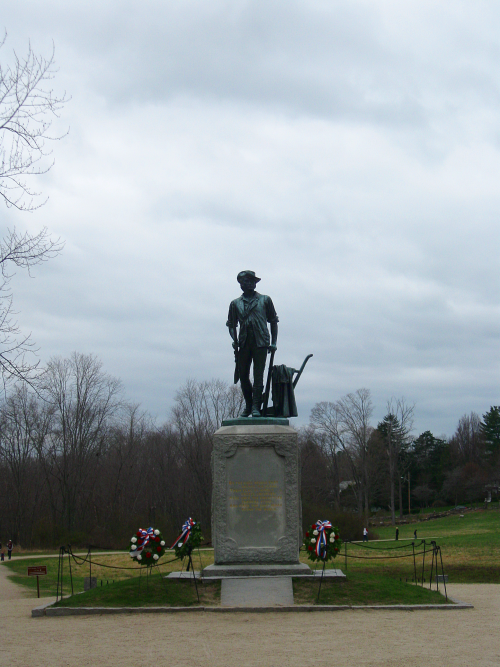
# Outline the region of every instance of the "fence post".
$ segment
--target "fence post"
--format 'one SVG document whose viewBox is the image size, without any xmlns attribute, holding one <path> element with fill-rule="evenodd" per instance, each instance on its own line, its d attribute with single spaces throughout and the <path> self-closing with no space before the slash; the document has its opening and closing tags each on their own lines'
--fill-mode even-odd
<svg viewBox="0 0 500 667">
<path fill-rule="evenodd" d="M 439 551 L 441 563 L 441 567 L 443 582 L 444 589 L 445 591 L 445 596 L 447 602 L 448 597 L 447 599 L 446 581 L 444 573 L 443 563 L 442 558 L 442 554 L 441 547 L 439 547 Z"/>
<path fill-rule="evenodd" d="M 67 549 L 69 564 L 70 575 L 71 587 L 71 591 L 72 597 L 74 594 L 74 589 L 73 585 L 72 572 L 71 558 L 70 551 L 72 554 L 71 545 L 68 545 L 68 551 Z"/>
<path fill-rule="evenodd" d="M 433 541 L 431 541 L 432 549 L 432 559 L 431 566 L 430 583 L 430 587 L 429 585 L 430 591 L 432 588 L 432 581 L 434 565 L 435 547 L 435 542 Z"/>
<path fill-rule="evenodd" d="M 424 547 L 423 557 L 422 568 L 422 587 L 424 584 L 424 576 L 425 570 L 424 572 L 425 562 L 426 544 L 424 539 L 423 545 Z"/>
</svg>

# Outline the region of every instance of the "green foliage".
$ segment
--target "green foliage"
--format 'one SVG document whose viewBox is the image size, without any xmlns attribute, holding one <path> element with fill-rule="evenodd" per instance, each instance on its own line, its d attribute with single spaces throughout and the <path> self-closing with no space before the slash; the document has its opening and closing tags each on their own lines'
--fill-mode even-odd
<svg viewBox="0 0 500 667">
<path fill-rule="evenodd" d="M 483 415 L 483 421 L 481 424 L 481 431 L 483 435 L 486 447 L 485 450 L 485 455 L 491 465 L 496 465 L 498 462 L 500 451 L 500 406 L 492 406 L 488 412 Z"/>
<path fill-rule="evenodd" d="M 304 542 L 308 558 L 313 562 L 318 561 L 328 562 L 337 556 L 340 551 L 342 543 L 338 528 L 332 525 L 321 530 L 320 526 L 322 522 L 318 522 L 312 524 L 305 533 Z M 323 531 L 327 542 L 322 546 L 319 557 L 316 552 L 316 547 Z"/>
<path fill-rule="evenodd" d="M 192 551 L 200 546 L 203 536 L 201 530 L 201 524 L 198 522 L 194 522 L 188 535 L 186 540 L 179 541 L 175 546 L 175 555 L 182 560 L 187 556 L 189 556 Z"/>
<path fill-rule="evenodd" d="M 392 437 L 396 439 L 401 436 L 401 427 L 396 415 L 389 413 L 383 419 L 377 426 L 377 429 L 382 437 L 386 440 Z"/>
<path fill-rule="evenodd" d="M 148 529 L 148 535 L 143 529 L 139 529 L 135 536 L 131 537 L 130 548 L 130 556 L 142 566 L 150 567 L 157 564 L 159 559 L 165 554 L 165 541 L 161 533 L 158 529 L 154 529 L 151 535 L 149 532 L 153 529 Z"/>
<path fill-rule="evenodd" d="M 377 430 L 388 454 L 389 460 L 394 462 L 394 466 L 398 469 L 405 469 L 408 463 L 407 458 L 411 441 L 408 430 L 404 428 L 403 424 L 401 423 L 396 415 L 392 413 L 388 413 L 384 418 L 377 426 Z"/>
<path fill-rule="evenodd" d="M 445 476 L 446 471 L 450 469 L 450 455 L 449 446 L 447 442 L 434 436 L 430 431 L 426 431 L 415 439 L 409 456 L 411 476 L 419 484 L 428 484 L 430 488 L 437 492 L 441 489 Z"/>
</svg>

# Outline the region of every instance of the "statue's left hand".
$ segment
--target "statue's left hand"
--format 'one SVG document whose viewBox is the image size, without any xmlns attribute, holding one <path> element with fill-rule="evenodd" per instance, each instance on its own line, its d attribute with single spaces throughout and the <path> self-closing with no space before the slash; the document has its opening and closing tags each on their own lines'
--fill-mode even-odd
<svg viewBox="0 0 500 667">
<path fill-rule="evenodd" d="M 276 352 L 277 348 L 277 345 L 273 344 L 272 344 L 268 346 L 268 353 Z"/>
</svg>

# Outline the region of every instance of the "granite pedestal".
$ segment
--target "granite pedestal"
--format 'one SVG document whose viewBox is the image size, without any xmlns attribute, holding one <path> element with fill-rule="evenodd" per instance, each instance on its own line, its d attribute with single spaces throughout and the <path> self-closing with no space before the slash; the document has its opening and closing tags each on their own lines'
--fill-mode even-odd
<svg viewBox="0 0 500 667">
<path fill-rule="evenodd" d="M 214 565 L 204 569 L 204 576 L 267 576 L 300 575 L 310 572 L 310 567 L 299 562 L 299 550 L 302 543 L 299 457 L 296 431 L 287 425 L 274 423 L 270 420 L 253 424 L 246 423 L 223 426 L 215 433 L 212 460 L 213 493 L 212 498 L 212 540 L 214 547 Z"/>
</svg>

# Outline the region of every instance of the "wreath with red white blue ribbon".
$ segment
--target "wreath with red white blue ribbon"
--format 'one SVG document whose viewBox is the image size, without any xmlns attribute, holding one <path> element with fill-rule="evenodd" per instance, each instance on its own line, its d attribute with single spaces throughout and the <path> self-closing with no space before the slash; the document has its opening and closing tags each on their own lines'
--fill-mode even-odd
<svg viewBox="0 0 500 667">
<path fill-rule="evenodd" d="M 140 528 L 136 534 L 131 539 L 129 555 L 141 565 L 151 566 L 156 565 L 159 559 L 165 552 L 165 542 L 161 533 L 158 529 L 154 529 L 150 527 L 146 530 Z"/>
<path fill-rule="evenodd" d="M 190 517 L 183 525 L 179 536 L 171 547 L 171 549 L 175 549 L 175 553 L 177 557 L 182 559 L 186 556 L 189 556 L 193 549 L 198 548 L 203 538 L 201 531 L 201 527 L 200 523 L 195 521 Z"/>
<path fill-rule="evenodd" d="M 340 537 L 338 528 L 333 526 L 329 520 L 324 521 L 318 520 L 316 523 L 311 525 L 304 537 L 304 542 L 308 558 L 312 561 L 327 561 L 333 559 L 339 554 L 342 543 Z"/>
</svg>

